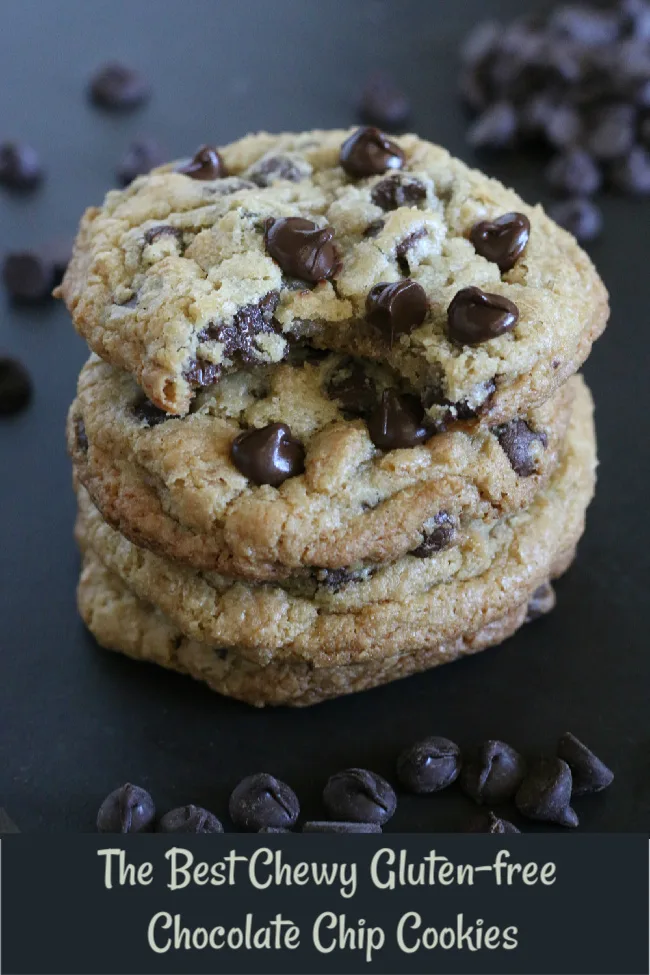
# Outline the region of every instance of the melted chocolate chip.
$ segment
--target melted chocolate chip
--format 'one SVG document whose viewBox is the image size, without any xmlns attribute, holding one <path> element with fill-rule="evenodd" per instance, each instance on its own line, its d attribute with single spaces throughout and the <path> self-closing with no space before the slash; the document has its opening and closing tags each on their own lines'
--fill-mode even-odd
<svg viewBox="0 0 650 975">
<path fill-rule="evenodd" d="M 389 78 L 381 75 L 377 75 L 369 79 L 363 90 L 359 107 L 359 113 L 362 120 L 371 124 L 393 129 L 399 128 L 405 124 L 411 113 L 411 104 L 406 94 Z"/>
<path fill-rule="evenodd" d="M 526 768 L 524 760 L 514 749 L 504 742 L 495 740 L 488 740 L 464 758 L 462 771 L 460 777 L 460 784 L 463 792 L 479 804 L 498 804 L 512 798 L 524 778 Z"/>
<path fill-rule="evenodd" d="M 230 325 L 211 323 L 200 332 L 198 338 L 200 342 L 216 341 L 222 343 L 224 356 L 228 358 L 239 356 L 243 364 L 250 364 L 259 360 L 259 355 L 256 351 L 255 340 L 260 333 L 273 333 L 272 319 L 279 301 L 279 292 L 273 291 L 266 294 L 258 303 L 245 306 L 237 311 Z"/>
<path fill-rule="evenodd" d="M 131 108 L 141 104 L 149 97 L 150 92 L 149 85 L 141 74 L 136 70 L 118 62 L 107 64 L 100 68 L 91 80 L 89 91 L 94 103 L 104 108 L 117 109 Z"/>
<path fill-rule="evenodd" d="M 389 170 L 401 169 L 406 158 L 401 148 L 378 129 L 373 127 L 366 127 L 358 130 L 349 137 L 342 145 L 340 155 L 340 164 L 346 173 L 352 177 L 363 177 L 382 174 Z"/>
<path fill-rule="evenodd" d="M 554 590 L 549 581 L 535 589 L 528 603 L 525 622 L 531 622 L 552 611 L 556 604 L 556 598 Z"/>
<path fill-rule="evenodd" d="M 327 396 L 337 401 L 342 411 L 350 417 L 365 416 L 372 411 L 377 402 L 377 393 L 375 383 L 358 360 L 348 357 L 340 362 L 330 377 L 326 387 Z"/>
<path fill-rule="evenodd" d="M 158 143 L 151 138 L 143 137 L 133 141 L 117 164 L 116 171 L 117 179 L 120 186 L 124 187 L 128 185 L 137 177 L 148 173 L 152 169 L 164 163 L 166 154 Z"/>
<path fill-rule="evenodd" d="M 411 233 L 397 244 L 395 252 L 398 265 L 402 273 L 406 275 L 410 274 L 410 269 L 407 256 L 409 251 L 417 241 L 422 239 L 427 236 L 427 229 L 423 227 L 416 230 Z"/>
<path fill-rule="evenodd" d="M 75 442 L 78 449 L 83 453 L 87 453 L 89 445 L 83 418 L 79 416 L 77 416 L 74 421 Z"/>
<path fill-rule="evenodd" d="M 304 448 L 301 442 L 292 437 L 289 426 L 282 423 L 272 423 L 264 427 L 244 432 L 235 438 L 231 447 L 231 458 L 234 464 L 243 475 L 258 485 L 267 484 L 277 487 L 287 479 L 301 474 L 304 470 Z"/>
<path fill-rule="evenodd" d="M 189 384 L 194 388 L 202 388 L 213 384 L 221 375 L 221 366 L 206 360 L 195 359 L 191 360 L 183 375 Z"/>
<path fill-rule="evenodd" d="M 400 394 L 394 389 L 384 390 L 379 404 L 369 417 L 367 423 L 369 434 L 374 444 L 381 449 L 387 450 L 413 447 L 429 439 L 435 431 L 424 419 L 424 410 L 419 400 L 411 394 Z"/>
<path fill-rule="evenodd" d="M 418 547 L 412 550 L 409 554 L 418 558 L 428 558 L 450 545 L 456 534 L 456 527 L 454 519 L 447 512 L 440 512 L 434 517 L 435 527 L 430 530 L 426 530 L 423 535 L 423 541 Z"/>
<path fill-rule="evenodd" d="M 19 412 L 29 404 L 32 396 L 32 382 L 29 374 L 23 365 L 18 360 L 0 355 L 0 416 L 8 416 Z"/>
<path fill-rule="evenodd" d="M 371 192 L 371 201 L 386 211 L 391 211 L 401 207 L 406 207 L 426 200 L 427 193 L 424 184 L 419 180 L 404 174 L 393 174 L 375 184 Z"/>
<path fill-rule="evenodd" d="M 213 180 L 225 177 L 227 173 L 224 161 L 216 148 L 206 145 L 202 145 L 191 160 L 178 167 L 176 171 L 197 180 Z"/>
<path fill-rule="evenodd" d="M 36 150 L 26 144 L 13 142 L 8 142 L 0 145 L 0 184 L 12 189 L 25 190 L 31 189 L 40 183 L 43 177 L 43 170 Z"/>
<path fill-rule="evenodd" d="M 99 833 L 119 833 L 123 834 L 147 832 L 152 831 L 155 815 L 155 807 L 151 795 L 145 790 L 128 783 L 110 793 L 103 802 L 98 812 L 96 825 Z"/>
<path fill-rule="evenodd" d="M 173 809 L 162 816 L 155 831 L 163 833 L 177 833 L 208 834 L 223 833 L 223 825 L 215 815 L 201 807 L 191 804 Z"/>
<path fill-rule="evenodd" d="M 296 217 L 291 217 L 269 221 L 265 234 L 265 243 L 268 252 L 285 273 L 306 281 L 315 283 L 327 279 L 338 270 L 338 262 L 336 248 L 332 241 L 335 232 L 329 227 L 322 228 L 312 221 Z"/>
<path fill-rule="evenodd" d="M 578 817 L 570 805 L 572 786 L 571 770 L 566 762 L 558 758 L 540 758 L 530 765 L 528 772 L 516 794 L 515 801 L 518 810 L 525 816 L 534 820 L 551 822 L 570 827 L 577 827 Z"/>
<path fill-rule="evenodd" d="M 558 757 L 569 765 L 572 775 L 572 796 L 579 796 L 599 792 L 611 785 L 614 775 L 608 767 L 575 736 L 567 732 L 559 740 L 557 751 Z"/>
<path fill-rule="evenodd" d="M 431 794 L 445 789 L 457 779 L 461 768 L 461 753 L 457 745 L 449 739 L 433 736 L 418 742 L 401 753 L 397 762 L 397 775 L 400 782 L 406 789 L 417 794 Z"/>
<path fill-rule="evenodd" d="M 526 248 L 530 234 L 530 222 L 524 214 L 514 212 L 505 214 L 492 221 L 482 221 L 474 225 L 470 234 L 470 239 L 477 253 L 492 262 L 497 264 L 502 272 L 510 270 L 515 264 Z"/>
<path fill-rule="evenodd" d="M 160 225 L 149 229 L 144 236 L 145 243 L 148 245 L 155 243 L 158 239 L 165 236 L 169 236 L 174 237 L 182 245 L 183 237 L 182 231 L 169 225 Z"/>
<path fill-rule="evenodd" d="M 387 781 L 375 773 L 363 769 L 351 768 L 331 776 L 323 790 L 323 800 L 329 814 L 336 820 L 374 823 L 382 825 L 390 819 L 395 811 L 397 803 L 395 792 Z"/>
<path fill-rule="evenodd" d="M 448 332 L 449 338 L 462 344 L 473 345 L 488 341 L 509 331 L 516 325 L 519 315 L 519 310 L 513 302 L 501 295 L 487 293 L 476 287 L 471 286 L 460 290 L 450 303 L 448 310 Z"/>
<path fill-rule="evenodd" d="M 538 445 L 546 446 L 547 438 L 545 434 L 534 432 L 524 420 L 518 419 L 493 429 L 514 471 L 521 477 L 528 477 L 535 473 L 537 468 Z"/>
<path fill-rule="evenodd" d="M 143 398 L 132 406 L 131 411 L 134 417 L 148 427 L 154 427 L 164 422 L 170 418 L 166 412 L 160 409 L 154 404 L 146 398 Z"/>
<path fill-rule="evenodd" d="M 289 786 L 269 774 L 260 773 L 244 778 L 234 790 L 229 800 L 229 813 L 234 824 L 244 830 L 254 832 L 266 827 L 290 828 L 296 823 L 300 809 L 298 799 Z"/>
<path fill-rule="evenodd" d="M 366 300 L 366 317 L 369 322 L 380 330 L 386 339 L 392 344 L 395 336 L 409 333 L 423 323 L 428 309 L 428 303 L 425 291 L 420 284 L 408 278 L 407 279 L 392 283 L 381 283 L 374 286 L 369 293 Z"/>
</svg>

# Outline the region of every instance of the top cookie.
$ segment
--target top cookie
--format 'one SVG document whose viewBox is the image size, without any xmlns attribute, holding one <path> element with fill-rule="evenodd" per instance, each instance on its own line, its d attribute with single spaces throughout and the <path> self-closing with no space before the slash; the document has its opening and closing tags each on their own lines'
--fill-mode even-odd
<svg viewBox="0 0 650 975">
<path fill-rule="evenodd" d="M 110 191 L 102 208 L 91 208 L 84 214 L 72 261 L 58 293 L 65 298 L 76 327 L 98 355 L 133 374 L 152 402 L 170 414 L 185 415 L 197 390 L 244 364 L 280 362 L 295 340 L 386 361 L 419 393 L 433 421 L 480 416 L 499 423 L 544 400 L 581 365 L 608 320 L 607 292 L 588 258 L 570 235 L 550 221 L 540 207 L 529 208 L 516 194 L 452 158 L 445 150 L 409 134 L 391 141 L 376 129 L 249 136 L 218 151 L 203 148 L 190 162 L 165 166 L 135 180 L 125 191 Z"/>
</svg>

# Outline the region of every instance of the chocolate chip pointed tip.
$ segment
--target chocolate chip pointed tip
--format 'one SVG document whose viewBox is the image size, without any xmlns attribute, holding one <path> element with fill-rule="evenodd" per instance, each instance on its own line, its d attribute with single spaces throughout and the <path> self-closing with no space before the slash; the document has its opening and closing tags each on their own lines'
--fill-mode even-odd
<svg viewBox="0 0 650 975">
<path fill-rule="evenodd" d="M 231 795 L 229 803 L 229 814 L 234 824 L 245 831 L 256 832 L 265 827 L 279 827 L 289 829 L 296 823 L 300 810 L 298 799 L 292 789 L 285 783 L 266 773 L 258 773 L 246 777 L 236 786 Z"/>
<path fill-rule="evenodd" d="M 572 796 L 578 796 L 599 792 L 609 787 L 614 779 L 614 774 L 592 751 L 570 732 L 565 732 L 559 740 L 557 750 L 558 757 L 567 763 L 571 770 L 572 776 Z"/>
<path fill-rule="evenodd" d="M 431 736 L 415 743 L 400 754 L 397 763 L 397 776 L 401 785 L 409 791 L 419 794 L 431 794 L 445 789 L 457 779 L 461 770 L 461 753 L 459 747 L 449 739 L 437 736 Z"/>
<path fill-rule="evenodd" d="M 368 417 L 367 424 L 369 434 L 375 446 L 383 450 L 389 450 L 414 447 L 425 442 L 434 435 L 435 429 L 427 422 L 421 402 L 413 394 L 400 394 L 396 389 L 387 389 L 382 394 L 379 404 Z"/>
<path fill-rule="evenodd" d="M 378 329 L 391 345 L 396 337 L 403 334 L 408 334 L 423 323 L 428 310 L 428 301 L 425 291 L 419 283 L 409 278 L 390 283 L 380 283 L 374 286 L 367 295 L 366 304 L 366 319 Z"/>
<path fill-rule="evenodd" d="M 321 227 L 313 221 L 298 217 L 287 217 L 268 221 L 265 233 L 265 243 L 267 251 L 285 273 L 307 282 L 318 283 L 334 275 L 339 269 L 337 250 L 333 241 L 334 231 L 329 227 Z"/>
<path fill-rule="evenodd" d="M 222 157 L 215 147 L 207 145 L 202 145 L 191 159 L 177 167 L 176 171 L 193 179 L 205 181 L 223 178 L 228 174 Z"/>
<path fill-rule="evenodd" d="M 470 234 L 470 239 L 477 253 L 492 262 L 498 265 L 502 273 L 512 269 L 524 252 L 528 244 L 531 229 L 528 217 L 522 213 L 510 212 L 502 215 L 491 221 L 483 220 L 474 225 Z"/>
<path fill-rule="evenodd" d="M 388 171 L 401 169 L 405 161 L 405 154 L 401 148 L 376 127 L 368 126 L 357 130 L 343 143 L 340 153 L 340 164 L 346 173 L 353 178 L 361 178 L 369 176 L 382 174 Z"/>
<path fill-rule="evenodd" d="M 390 819 L 395 811 L 397 803 L 396 794 L 388 782 L 376 773 L 361 768 L 350 768 L 331 776 L 324 789 L 323 800 L 328 813 L 337 821 L 350 821 L 382 825 Z"/>
<path fill-rule="evenodd" d="M 577 815 L 570 805 L 572 790 L 572 775 L 569 765 L 560 758 L 540 758 L 530 763 L 525 776 L 515 796 L 515 805 L 521 814 L 533 820 L 553 823 L 568 827 L 576 827 L 579 821 Z"/>
<path fill-rule="evenodd" d="M 487 815 L 480 816 L 474 819 L 466 830 L 466 832 L 473 833 L 486 833 L 498 835 L 520 834 L 520 830 L 512 823 L 508 820 L 498 817 L 492 812 L 488 812 Z"/>
<path fill-rule="evenodd" d="M 497 740 L 487 740 L 463 757 L 463 766 L 460 777 L 461 790 L 478 804 L 498 804 L 506 801 L 514 796 L 524 777 L 526 769 L 525 761 L 517 751 L 505 742 Z"/>
<path fill-rule="evenodd" d="M 148 832 L 152 832 L 155 816 L 155 806 L 151 795 L 144 789 L 130 783 L 126 783 L 109 794 L 103 802 L 98 812 L 96 826 L 99 833 L 119 833 L 123 834 Z"/>
<path fill-rule="evenodd" d="M 498 337 L 512 330 L 516 325 L 519 318 L 519 310 L 515 303 L 502 295 L 488 293 L 475 286 L 469 286 L 458 291 L 448 307 L 447 320 L 447 330 L 450 339 L 464 345 L 477 345 Z"/>
</svg>

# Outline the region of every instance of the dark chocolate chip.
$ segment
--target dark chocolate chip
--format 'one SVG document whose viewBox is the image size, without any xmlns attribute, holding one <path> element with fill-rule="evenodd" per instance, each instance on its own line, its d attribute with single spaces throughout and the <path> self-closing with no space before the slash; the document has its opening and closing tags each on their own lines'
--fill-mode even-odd
<svg viewBox="0 0 650 975">
<path fill-rule="evenodd" d="M 563 734 L 558 743 L 557 756 L 569 765 L 572 775 L 572 796 L 579 796 L 599 792 L 610 786 L 614 778 L 612 771 L 586 746 L 572 734 L 567 732 Z"/>
<path fill-rule="evenodd" d="M 306 176 L 293 159 L 283 155 L 278 155 L 264 158 L 256 163 L 247 174 L 257 186 L 264 187 L 270 186 L 275 180 L 284 180 L 295 183 L 302 181 Z"/>
<path fill-rule="evenodd" d="M 162 237 L 169 236 L 173 237 L 180 243 L 182 243 L 183 237 L 182 231 L 180 229 L 167 225 L 157 225 L 146 231 L 144 236 L 144 240 L 147 245 L 153 244 Z"/>
<path fill-rule="evenodd" d="M 565 104 L 560 104 L 554 106 L 548 113 L 543 123 L 543 133 L 551 146 L 557 149 L 565 149 L 575 145 L 580 141 L 583 130 L 583 123 L 580 113 L 572 106 Z"/>
<path fill-rule="evenodd" d="M 514 107 L 509 102 L 501 101 L 490 105 L 474 122 L 468 131 L 467 138 L 470 145 L 476 149 L 501 149 L 509 147 L 514 143 L 518 125 L 517 114 Z"/>
<path fill-rule="evenodd" d="M 332 241 L 335 232 L 329 227 L 320 227 L 313 221 L 297 217 L 290 217 L 269 221 L 265 234 L 265 242 L 268 253 L 279 265 L 284 272 L 305 281 L 316 283 L 332 276 L 338 269 L 337 249 Z"/>
<path fill-rule="evenodd" d="M 45 255 L 35 250 L 12 253 L 6 255 L 3 265 L 3 278 L 4 284 L 11 298 L 18 302 L 39 302 L 49 298 L 57 278 L 56 270 L 51 260 Z"/>
<path fill-rule="evenodd" d="M 552 611 L 556 604 L 556 598 L 554 590 L 550 582 L 546 582 L 535 589 L 528 603 L 526 618 L 525 622 L 531 622 Z"/>
<path fill-rule="evenodd" d="M 277 487 L 289 478 L 303 473 L 305 452 L 302 443 L 292 436 L 289 426 L 283 423 L 272 423 L 262 428 L 247 431 L 236 437 L 231 446 L 231 458 L 234 464 L 243 475 L 258 485 L 267 484 Z"/>
<path fill-rule="evenodd" d="M 200 332 L 198 338 L 200 342 L 216 341 L 222 343 L 224 357 L 231 358 L 237 357 L 245 364 L 253 364 L 260 359 L 256 347 L 256 337 L 263 333 L 269 334 L 275 331 L 272 324 L 273 316 L 279 301 L 279 292 L 268 292 L 258 303 L 244 306 L 235 315 L 230 325 L 211 323 Z"/>
<path fill-rule="evenodd" d="M 458 777 L 461 767 L 461 753 L 457 745 L 448 739 L 433 736 L 416 743 L 402 752 L 397 760 L 397 776 L 401 784 L 408 790 L 417 794 L 426 794 L 441 791 L 453 783 Z"/>
<path fill-rule="evenodd" d="M 153 830 L 155 815 L 155 807 L 151 795 L 145 790 L 129 783 L 127 783 L 109 794 L 103 802 L 98 812 L 96 824 L 98 833 L 119 833 L 123 834 L 149 832 Z"/>
<path fill-rule="evenodd" d="M 431 438 L 435 431 L 425 419 L 424 410 L 419 400 L 413 394 L 400 394 L 394 389 L 384 390 L 380 401 L 367 420 L 368 431 L 374 444 L 382 450 L 388 450 L 413 447 Z"/>
<path fill-rule="evenodd" d="M 148 173 L 154 168 L 165 163 L 166 154 L 158 143 L 151 138 L 141 137 L 131 143 L 117 164 L 116 169 L 118 184 L 123 187 L 127 186 L 137 177 Z"/>
<path fill-rule="evenodd" d="M 625 103 L 604 106 L 598 110 L 598 114 L 592 121 L 592 125 L 586 140 L 586 149 L 597 159 L 604 161 L 614 160 L 628 153 L 633 146 L 635 135 L 636 112 L 633 106 Z"/>
<path fill-rule="evenodd" d="M 170 418 L 166 412 L 158 407 L 146 398 L 142 398 L 132 406 L 132 415 L 139 421 L 143 423 L 148 427 L 154 427 L 166 421 Z"/>
<path fill-rule="evenodd" d="M 426 200 L 427 194 L 426 188 L 420 180 L 404 173 L 390 175 L 373 186 L 371 193 L 371 202 L 388 212 L 401 207 L 407 207 Z"/>
<path fill-rule="evenodd" d="M 377 404 L 377 392 L 375 383 L 359 361 L 348 356 L 340 361 L 331 375 L 327 383 L 326 392 L 329 397 L 337 401 L 342 411 L 349 416 L 367 416 Z"/>
<path fill-rule="evenodd" d="M 221 367 L 217 364 L 201 359 L 195 359 L 190 361 L 183 375 L 189 384 L 194 388 L 202 388 L 213 384 L 221 375 Z"/>
<path fill-rule="evenodd" d="M 94 103 L 105 108 L 118 109 L 131 108 L 141 104 L 146 101 L 150 93 L 149 85 L 141 74 L 136 70 L 123 64 L 115 62 L 104 65 L 96 73 L 90 81 L 90 95 Z"/>
<path fill-rule="evenodd" d="M 19 412 L 29 405 L 32 395 L 32 382 L 29 374 L 23 365 L 18 360 L 4 356 L 0 356 L 0 416 L 8 416 Z"/>
<path fill-rule="evenodd" d="M 225 177 L 227 173 L 224 161 L 216 148 L 208 145 L 203 145 L 197 151 L 192 159 L 178 167 L 176 171 L 196 180 L 215 180 Z"/>
<path fill-rule="evenodd" d="M 612 185 L 617 189 L 627 194 L 643 196 L 650 193 L 650 153 L 641 147 L 636 145 L 626 157 L 616 162 L 612 167 L 609 174 Z"/>
<path fill-rule="evenodd" d="M 465 794 L 478 803 L 497 804 L 504 802 L 514 796 L 524 777 L 526 768 L 523 758 L 506 743 L 496 740 L 488 740 L 463 758 L 463 766 L 460 778 L 460 785 Z"/>
<path fill-rule="evenodd" d="M 405 160 L 405 154 L 398 145 L 390 140 L 385 134 L 375 127 L 364 127 L 353 133 L 342 145 L 340 155 L 340 165 L 349 176 L 357 178 L 382 174 L 390 170 L 401 169 Z"/>
<path fill-rule="evenodd" d="M 440 512 L 434 517 L 435 526 L 425 531 L 420 545 L 408 554 L 418 558 L 428 558 L 447 547 L 453 540 L 456 534 L 456 527 L 454 519 L 446 512 Z"/>
<path fill-rule="evenodd" d="M 555 191 L 564 194 L 584 196 L 590 196 L 597 192 L 602 182 L 601 172 L 591 155 L 583 149 L 574 148 L 555 157 L 547 167 L 545 175 L 548 183 Z"/>
<path fill-rule="evenodd" d="M 447 327 L 449 338 L 461 344 L 472 345 L 483 343 L 514 329 L 519 317 L 519 310 L 513 302 L 501 295 L 487 293 L 473 286 L 461 289 L 452 300 L 448 308 Z"/>
<path fill-rule="evenodd" d="M 191 804 L 173 809 L 162 816 L 156 828 L 156 832 L 167 833 L 181 833 L 208 834 L 223 833 L 223 825 L 215 815 L 201 807 Z"/>
<path fill-rule="evenodd" d="M 408 96 L 395 83 L 392 79 L 381 75 L 376 75 L 369 79 L 362 92 L 359 107 L 359 113 L 361 120 L 367 123 L 394 130 L 403 126 L 409 118 L 411 113 L 411 105 Z"/>
<path fill-rule="evenodd" d="M 388 782 L 377 774 L 367 770 L 356 768 L 352 768 L 332 775 L 324 788 L 323 800 L 329 814 L 338 820 L 377 824 L 382 825 L 390 819 L 395 811 L 397 803 L 396 794 Z"/>
<path fill-rule="evenodd" d="M 570 768 L 566 762 L 558 758 L 540 758 L 529 765 L 527 773 L 515 796 L 516 807 L 525 816 L 534 820 L 550 822 L 569 827 L 577 827 L 578 817 L 570 805 L 572 788 L 572 777 Z"/>
<path fill-rule="evenodd" d="M 520 832 L 510 821 L 497 817 L 494 813 L 488 812 L 486 816 L 482 816 L 474 820 L 466 832 L 475 833 L 488 833 L 500 835 L 513 834 L 519 834 Z"/>
<path fill-rule="evenodd" d="M 470 239 L 477 253 L 488 260 L 497 264 L 502 272 L 510 270 L 525 251 L 530 235 L 530 221 L 524 214 L 513 212 L 501 215 L 492 221 L 482 221 L 474 225 L 470 234 Z"/>
<path fill-rule="evenodd" d="M 381 825 L 374 823 L 367 823 L 332 821 L 309 821 L 304 823 L 302 830 L 303 833 L 340 833 L 373 834 L 382 833 Z"/>
<path fill-rule="evenodd" d="M 87 453 L 89 446 L 85 425 L 83 418 L 79 416 L 76 416 L 74 422 L 75 443 L 78 449 L 83 453 Z"/>
<path fill-rule="evenodd" d="M 396 244 L 395 251 L 396 259 L 401 272 L 407 277 L 410 272 L 408 253 L 417 241 L 429 236 L 426 228 L 422 227 L 412 232 Z"/>
<path fill-rule="evenodd" d="M 368 294 L 366 301 L 366 319 L 381 332 L 391 345 L 397 335 L 407 334 L 421 325 L 427 315 L 428 305 L 426 293 L 419 283 L 408 278 L 392 283 L 380 283 L 374 286 Z"/>
<path fill-rule="evenodd" d="M 289 786 L 269 774 L 259 773 L 244 778 L 234 790 L 229 800 L 229 814 L 234 824 L 244 830 L 251 832 L 259 831 L 262 827 L 275 827 L 292 828 L 298 818 L 300 807 L 296 796 Z"/>
<path fill-rule="evenodd" d="M 518 419 L 492 429 L 517 476 L 526 477 L 536 473 L 537 467 L 538 445 L 546 446 L 547 440 L 546 435 L 534 432 L 524 420 Z"/>
<path fill-rule="evenodd" d="M 581 243 L 585 243 L 595 239 L 601 232 L 603 223 L 601 210 L 593 201 L 579 197 L 573 197 L 569 199 L 557 202 L 548 207 L 548 214 L 555 222 L 568 231 Z"/>
<path fill-rule="evenodd" d="M 0 145 L 0 184 L 12 189 L 27 190 L 32 188 L 39 184 L 43 177 L 43 171 L 38 154 L 31 146 L 22 143 L 12 142 L 7 142 Z"/>
</svg>

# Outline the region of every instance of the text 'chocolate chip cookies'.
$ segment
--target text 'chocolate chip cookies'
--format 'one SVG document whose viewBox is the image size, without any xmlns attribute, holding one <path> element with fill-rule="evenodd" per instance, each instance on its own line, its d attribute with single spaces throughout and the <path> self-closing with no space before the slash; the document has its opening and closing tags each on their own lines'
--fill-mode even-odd
<svg viewBox="0 0 650 975">
<path fill-rule="evenodd" d="M 134 179 L 84 215 L 71 264 L 59 292 L 94 354 L 82 370 L 67 429 L 80 511 L 77 536 L 85 557 L 78 598 L 82 616 L 102 645 L 202 678 L 216 690 L 256 704 L 306 704 L 392 680 L 499 642 L 554 604 L 537 596 L 572 560 L 593 488 L 595 449 L 589 392 L 576 373 L 608 320 L 607 294 L 591 263 L 571 237 L 511 192 L 413 135 L 393 137 L 371 127 L 357 130 L 250 136 L 226 146 L 205 144 L 192 156 Z"/>
</svg>

